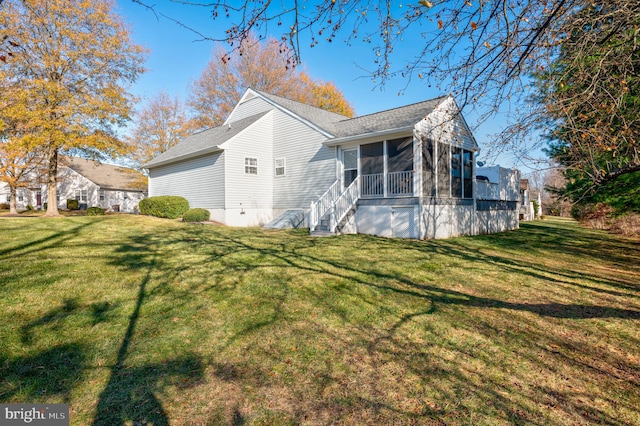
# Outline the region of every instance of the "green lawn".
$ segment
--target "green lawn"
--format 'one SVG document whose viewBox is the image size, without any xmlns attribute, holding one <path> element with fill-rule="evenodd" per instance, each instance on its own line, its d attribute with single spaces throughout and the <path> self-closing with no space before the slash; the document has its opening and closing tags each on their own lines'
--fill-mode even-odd
<svg viewBox="0 0 640 426">
<path fill-rule="evenodd" d="M 519 231 L 489 236 L 433 241 L 405 241 L 358 235 L 312 239 L 304 230 L 274 231 L 194 225 L 139 216 L 116 215 L 93 217 L 0 219 L 0 402 L 70 403 L 72 424 L 236 425 L 343 424 L 349 425 L 430 424 L 640 425 L 640 242 L 582 228 L 573 221 L 555 219 L 523 225 Z"/>
</svg>

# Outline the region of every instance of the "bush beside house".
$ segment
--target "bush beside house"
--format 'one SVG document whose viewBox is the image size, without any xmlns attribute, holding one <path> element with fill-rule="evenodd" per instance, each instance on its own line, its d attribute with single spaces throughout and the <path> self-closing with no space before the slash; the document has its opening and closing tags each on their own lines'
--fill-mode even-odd
<svg viewBox="0 0 640 426">
<path fill-rule="evenodd" d="M 103 209 L 99 207 L 91 207 L 87 209 L 86 214 L 88 216 L 94 216 L 105 215 L 105 209 Z"/>
<path fill-rule="evenodd" d="M 67 199 L 66 202 L 68 211 L 69 210 L 78 210 L 79 208 L 79 201 L 75 199 Z"/>
<path fill-rule="evenodd" d="M 184 197 L 176 196 L 157 196 L 144 199 L 139 202 L 139 208 L 141 214 L 164 218 L 175 219 L 180 217 L 189 210 L 189 203 Z"/>
<path fill-rule="evenodd" d="M 210 217 L 210 211 L 202 208 L 195 208 L 190 210 L 183 214 L 182 218 L 184 222 L 199 222 L 208 221 Z"/>
</svg>

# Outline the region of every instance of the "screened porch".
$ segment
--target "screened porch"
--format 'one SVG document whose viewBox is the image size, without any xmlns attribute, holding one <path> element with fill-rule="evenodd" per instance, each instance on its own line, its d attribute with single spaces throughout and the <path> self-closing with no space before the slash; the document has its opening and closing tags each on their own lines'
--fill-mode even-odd
<svg viewBox="0 0 640 426">
<path fill-rule="evenodd" d="M 344 152 L 344 167 L 345 175 L 344 182 L 346 187 L 359 176 L 360 184 L 360 198 L 371 198 L 405 196 L 414 196 L 414 170 L 413 137 L 396 139 L 360 145 L 359 150 L 359 170 L 357 166 L 357 150 L 348 150 Z"/>
</svg>

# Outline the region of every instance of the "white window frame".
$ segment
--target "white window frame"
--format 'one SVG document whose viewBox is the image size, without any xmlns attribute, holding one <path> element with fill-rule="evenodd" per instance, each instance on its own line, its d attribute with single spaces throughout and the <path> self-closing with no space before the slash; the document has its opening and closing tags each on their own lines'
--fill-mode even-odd
<svg viewBox="0 0 640 426">
<path fill-rule="evenodd" d="M 77 201 L 86 203 L 88 200 L 88 190 L 86 189 L 76 189 L 75 192 L 75 198 Z"/>
<path fill-rule="evenodd" d="M 99 189 L 99 201 L 102 202 L 106 201 L 106 194 L 105 190 L 101 189 L 100 191 Z"/>
<path fill-rule="evenodd" d="M 274 160 L 274 175 L 277 177 L 286 176 L 286 158 L 278 158 Z M 279 170 L 281 170 L 281 173 L 279 173 Z M 281 163 L 281 165 L 278 164 Z"/>
<path fill-rule="evenodd" d="M 245 174 L 248 175 L 258 175 L 258 159 L 254 157 L 245 157 Z"/>
</svg>

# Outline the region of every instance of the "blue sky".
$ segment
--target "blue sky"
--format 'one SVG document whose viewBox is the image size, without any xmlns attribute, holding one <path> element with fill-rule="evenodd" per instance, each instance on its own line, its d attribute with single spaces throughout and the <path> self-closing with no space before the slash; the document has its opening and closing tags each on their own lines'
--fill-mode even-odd
<svg viewBox="0 0 640 426">
<path fill-rule="evenodd" d="M 177 95 L 183 102 L 187 98 L 189 82 L 197 78 L 211 58 L 214 42 L 201 40 L 198 35 L 130 0 L 117 0 L 118 11 L 129 25 L 135 41 L 150 50 L 146 66 L 148 70 L 131 89 L 134 94 L 141 97 L 150 97 L 163 90 L 172 95 Z M 405 79 L 397 78 L 387 82 L 381 87 L 371 80 L 365 70 L 374 68 L 374 54 L 369 45 L 357 40 L 350 47 L 338 38 L 333 43 L 323 42 L 313 48 L 304 47 L 301 53 L 302 67 L 315 79 L 334 82 L 354 107 L 358 116 L 405 105 L 448 94 L 431 87 L 424 81 L 415 78 L 407 83 Z M 155 12 L 161 12 L 208 36 L 220 36 L 229 25 L 228 21 L 211 19 L 210 8 L 190 5 L 182 5 L 161 0 L 154 4 Z M 481 148 L 485 147 L 491 136 L 503 127 L 505 118 L 500 115 L 480 126 L 474 133 Z M 423 42 L 418 34 L 407 34 L 401 44 L 397 46 L 394 55 L 398 62 L 403 58 L 409 59 Z M 514 166 L 514 156 L 507 153 L 499 157 L 495 162 L 503 166 Z M 467 115 L 467 119 L 473 126 L 475 117 Z M 488 151 L 483 148 L 480 158 Z"/>
</svg>

